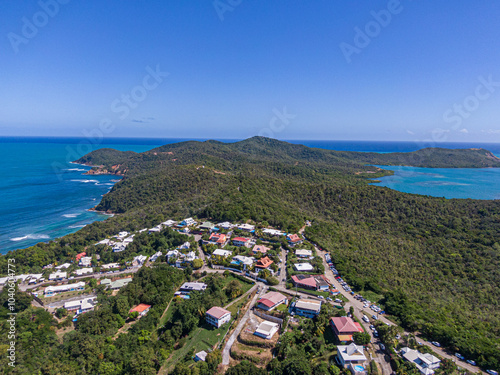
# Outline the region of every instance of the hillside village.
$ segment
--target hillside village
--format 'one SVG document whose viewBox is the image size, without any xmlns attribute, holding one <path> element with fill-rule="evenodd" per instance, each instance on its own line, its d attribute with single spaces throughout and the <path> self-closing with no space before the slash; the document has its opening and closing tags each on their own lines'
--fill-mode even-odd
<svg viewBox="0 0 500 375">
<path fill-rule="evenodd" d="M 44 265 L 42 273 L 16 276 L 21 290 L 29 291 L 35 298 L 33 303 L 67 322 L 66 327 L 77 325 L 81 315 L 100 308 L 98 294 L 104 292 L 115 295 L 130 283 L 141 268 L 163 263 L 183 271 L 192 281 L 185 282 L 176 290 L 161 319 L 163 325 L 173 325 L 183 303 L 204 294 L 208 299 L 216 284 L 225 292 L 224 305 L 214 305 L 204 312 L 204 323 L 186 336 L 183 345 L 173 345 L 174 350 L 162 367 L 160 373 L 181 373 L 181 369 L 206 361 L 209 354 L 220 351 L 221 368 L 235 365 L 243 360 L 251 362 L 261 367 L 269 364 L 275 358 L 286 358 L 286 346 L 295 341 L 307 340 L 311 346 L 310 358 L 326 363 L 328 372 L 334 374 L 350 372 L 354 375 L 409 373 L 431 375 L 438 371 L 443 360 L 449 368 L 451 358 L 443 353 L 437 354 L 439 343 L 434 343 L 434 349 L 411 333 L 406 333 L 384 317 L 385 313 L 377 304 L 354 292 L 336 270 L 332 256 L 305 238 L 303 232 L 308 223 L 297 233 L 287 233 L 255 223 L 213 222 L 191 218 L 179 221 L 167 220 L 151 228 L 145 228 L 133 233 L 123 231 L 111 237 L 100 240 L 69 262 Z M 140 303 L 130 309 L 124 332 L 149 313 L 153 305 Z M 165 248 L 164 233 L 176 237 L 176 246 Z M 463 372 L 475 367 L 473 361 L 460 363 Z M 156 242 L 154 246 L 140 246 L 152 239 Z M 466 360 L 458 352 L 455 360 Z M 9 278 L 1 278 L 0 284 L 4 285 Z M 194 340 L 199 334 L 204 340 Z"/>
</svg>

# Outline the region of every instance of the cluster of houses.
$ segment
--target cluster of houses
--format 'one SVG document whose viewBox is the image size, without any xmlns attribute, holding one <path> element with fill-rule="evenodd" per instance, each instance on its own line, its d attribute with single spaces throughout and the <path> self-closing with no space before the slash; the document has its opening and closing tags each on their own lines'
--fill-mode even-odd
<svg viewBox="0 0 500 375">
<path fill-rule="evenodd" d="M 131 234 L 126 231 L 122 231 L 117 235 L 113 236 L 114 239 L 105 239 L 96 243 L 95 245 L 103 245 L 108 246 L 112 248 L 113 252 L 120 252 L 124 251 L 129 244 L 133 242 L 133 237 L 134 239 L 135 234 Z"/>
</svg>

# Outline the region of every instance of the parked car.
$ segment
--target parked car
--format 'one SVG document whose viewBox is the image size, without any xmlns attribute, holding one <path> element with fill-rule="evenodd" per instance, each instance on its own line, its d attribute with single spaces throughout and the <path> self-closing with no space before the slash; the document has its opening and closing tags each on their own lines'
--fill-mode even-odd
<svg viewBox="0 0 500 375">
<path fill-rule="evenodd" d="M 369 323 L 370 322 L 368 317 L 365 315 L 363 315 L 362 320 L 366 322 L 367 323 Z"/>
<path fill-rule="evenodd" d="M 464 360 L 464 357 L 459 353 L 455 353 L 455 355 L 458 359 L 463 360 Z"/>
<path fill-rule="evenodd" d="M 342 303 L 342 300 L 337 298 L 337 300 L 336 298 L 334 302 L 338 303 Z"/>
<path fill-rule="evenodd" d="M 377 320 L 378 320 L 377 316 L 376 315 L 372 315 L 372 319 Z"/>
<path fill-rule="evenodd" d="M 385 351 L 385 345 L 382 343 L 379 344 L 381 350 L 384 351 Z"/>
<path fill-rule="evenodd" d="M 437 347 L 441 347 L 441 344 L 439 343 L 440 342 L 435 341 L 431 342 L 433 345 Z"/>
<path fill-rule="evenodd" d="M 473 366 L 476 366 L 476 362 L 472 360 L 467 360 L 466 362 Z"/>
<path fill-rule="evenodd" d="M 487 373 L 491 375 L 498 375 L 498 372 L 494 370 L 486 370 Z"/>
<path fill-rule="evenodd" d="M 324 299 L 324 297 L 320 295 L 317 297 L 320 299 Z"/>
<path fill-rule="evenodd" d="M 369 327 L 371 330 L 375 330 L 375 326 L 374 325 L 370 325 Z"/>
</svg>

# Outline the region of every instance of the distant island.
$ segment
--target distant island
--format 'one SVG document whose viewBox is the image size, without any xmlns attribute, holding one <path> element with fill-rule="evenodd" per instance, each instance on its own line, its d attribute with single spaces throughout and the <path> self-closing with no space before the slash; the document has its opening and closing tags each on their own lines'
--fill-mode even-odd
<svg viewBox="0 0 500 375">
<path fill-rule="evenodd" d="M 75 233 L 56 240 L 6 254 L 0 258 L 0 267 L 7 270 L 7 259 L 14 259 L 19 272 L 47 272 L 42 268 L 49 264 L 72 263 L 79 254 L 85 253 L 99 264 L 115 262 L 121 264 L 156 255 L 165 259 L 167 252 L 184 246 L 181 229 L 162 228 L 160 223 L 185 221 L 189 218 L 201 225 L 200 244 L 206 244 L 211 223 L 238 223 L 243 226 L 235 240 L 245 243 L 245 228 L 254 228 L 253 240 L 264 241 L 277 264 L 282 248 L 292 251 L 291 241 L 302 240 L 310 252 L 323 251 L 353 291 L 380 305 L 392 322 L 431 341 L 437 341 L 447 348 L 477 362 L 483 368 L 499 368 L 500 358 L 500 201 L 448 199 L 403 193 L 370 184 L 371 179 L 392 174 L 375 165 L 396 165 L 439 168 L 479 168 L 500 167 L 500 159 L 485 149 L 458 149 L 428 148 L 413 152 L 384 154 L 323 150 L 260 137 L 234 143 L 190 141 L 167 145 L 142 153 L 102 149 L 89 153 L 74 162 L 92 167 L 90 174 L 114 174 L 122 178 L 93 209 L 117 215 L 102 222 L 96 222 Z M 169 323 L 155 308 L 123 336 L 115 336 L 122 331 L 129 304 L 157 305 L 165 309 L 169 301 L 159 295 L 173 297 L 174 288 L 203 275 L 193 276 L 191 267 L 184 273 L 163 264 L 159 266 L 143 267 L 116 297 L 103 293 L 101 308 L 86 314 L 66 339 L 72 343 L 54 351 L 54 361 L 70 368 L 77 363 L 71 356 L 89 356 L 76 353 L 77 342 L 84 342 L 86 348 L 98 346 L 95 356 L 101 355 L 118 374 L 139 366 L 148 356 L 155 357 L 154 369 L 158 370 L 171 354 L 181 350 L 175 342 L 193 331 L 199 319 L 188 319 L 193 311 L 176 307 L 175 318 L 183 324 Z M 322 361 L 314 354 L 329 350 L 322 332 L 330 327 L 328 311 L 312 323 L 301 323 L 300 328 L 309 338 L 305 341 L 296 333 L 283 335 L 291 350 L 276 344 L 276 355 L 283 368 L 281 373 L 287 374 L 293 358 L 300 362 L 309 357 L 316 367 Z M 226 283 L 210 279 L 211 290 L 224 304 L 230 300 L 229 280 L 234 276 L 227 276 Z M 117 252 L 108 249 L 109 239 L 121 232 L 134 234 L 130 245 Z M 287 266 L 280 276 L 290 286 L 297 271 Z M 311 256 L 311 269 L 320 274 L 324 271 L 322 260 Z M 399 361 L 396 374 L 418 374 Z M 199 308 L 209 297 L 197 297 L 185 305 Z M 261 234 L 264 229 L 269 233 L 280 233 L 280 240 Z M 201 247 L 206 257 L 212 256 L 213 248 Z M 406 345 L 422 348 L 414 339 Z M 133 355 L 116 354 L 115 347 Z M 297 233 L 303 235 L 290 239 L 284 235 Z M 33 349 L 33 358 L 44 356 Z M 246 252 L 238 261 L 244 265 Z M 271 285 L 279 280 L 265 279 Z M 245 288 L 245 281 L 236 280 Z M 189 237 L 194 247 L 194 237 Z"/>
</svg>

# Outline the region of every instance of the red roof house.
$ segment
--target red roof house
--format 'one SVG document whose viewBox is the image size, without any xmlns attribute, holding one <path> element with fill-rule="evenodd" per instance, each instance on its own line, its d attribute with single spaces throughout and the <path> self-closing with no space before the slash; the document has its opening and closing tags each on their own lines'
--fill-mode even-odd
<svg viewBox="0 0 500 375">
<path fill-rule="evenodd" d="M 76 261 L 79 262 L 81 258 L 86 256 L 86 252 L 83 252 L 76 255 Z"/>
<path fill-rule="evenodd" d="M 249 242 L 250 239 L 249 238 L 241 237 L 236 237 L 232 239 L 232 241 L 234 246 L 247 246 Z"/>
<path fill-rule="evenodd" d="M 257 307 L 258 307 L 267 311 L 271 311 L 279 305 L 283 303 L 287 304 L 288 302 L 287 298 L 282 294 L 278 292 L 268 292 L 262 296 L 262 298 L 257 301 Z"/>
<path fill-rule="evenodd" d="M 273 262 L 269 257 L 265 256 L 257 261 L 255 267 L 261 269 L 267 269 Z"/>
<path fill-rule="evenodd" d="M 303 240 L 299 235 L 295 234 L 290 234 L 288 235 L 287 236 L 287 240 L 291 246 L 295 246 L 293 245 L 299 244 L 303 242 Z"/>
<path fill-rule="evenodd" d="M 134 312 L 138 312 L 139 314 L 139 316 L 143 316 L 147 314 L 151 307 L 151 305 L 143 304 L 142 303 L 137 306 L 131 309 L 130 309 L 129 313 Z"/>
<path fill-rule="evenodd" d="M 226 242 L 227 238 L 226 234 L 218 233 L 212 233 L 210 236 L 209 240 L 218 244 L 223 244 Z"/>
<path fill-rule="evenodd" d="M 330 324 L 332 328 L 334 333 L 340 341 L 353 341 L 353 335 L 358 332 L 364 332 L 360 324 L 349 317 L 331 317 L 330 320 Z"/>
</svg>

